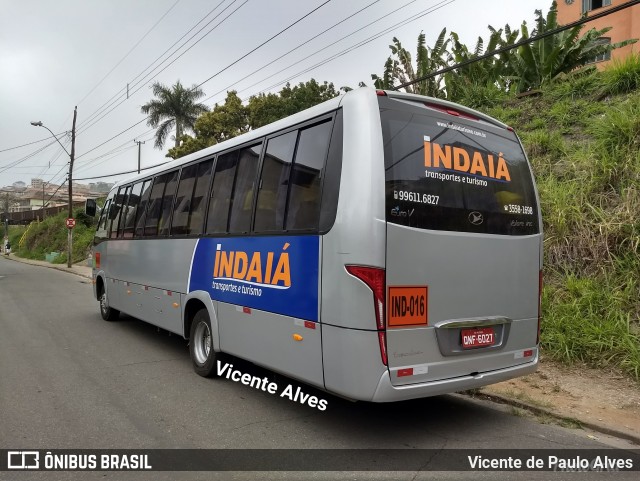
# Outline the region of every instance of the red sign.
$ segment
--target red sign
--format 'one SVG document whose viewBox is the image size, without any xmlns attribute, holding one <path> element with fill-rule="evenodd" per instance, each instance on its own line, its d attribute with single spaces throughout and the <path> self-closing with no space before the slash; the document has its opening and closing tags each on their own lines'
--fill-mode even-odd
<svg viewBox="0 0 640 481">
<path fill-rule="evenodd" d="M 387 319 L 388 327 L 401 327 L 415 325 L 428 325 L 427 301 L 428 297 L 428 286 L 389 286 L 389 297 Z"/>
<path fill-rule="evenodd" d="M 73 218 L 67 218 L 66 220 L 66 224 L 67 228 L 72 229 L 74 228 L 76 224 L 76 220 Z"/>
</svg>

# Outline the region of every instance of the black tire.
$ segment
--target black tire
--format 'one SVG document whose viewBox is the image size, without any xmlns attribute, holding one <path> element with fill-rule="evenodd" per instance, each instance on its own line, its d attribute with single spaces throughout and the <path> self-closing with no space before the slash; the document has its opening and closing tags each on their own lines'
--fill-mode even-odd
<svg viewBox="0 0 640 481">
<path fill-rule="evenodd" d="M 100 312 L 103 320 L 111 322 L 116 321 L 119 317 L 120 311 L 109 306 L 106 290 L 102 287 L 99 297 Z"/>
<path fill-rule="evenodd" d="M 194 316 L 190 330 L 190 336 L 189 349 L 193 367 L 195 372 L 199 375 L 205 377 L 217 377 L 216 366 L 216 354 L 213 348 L 213 343 L 211 325 L 208 313 L 206 309 L 200 309 Z"/>
</svg>

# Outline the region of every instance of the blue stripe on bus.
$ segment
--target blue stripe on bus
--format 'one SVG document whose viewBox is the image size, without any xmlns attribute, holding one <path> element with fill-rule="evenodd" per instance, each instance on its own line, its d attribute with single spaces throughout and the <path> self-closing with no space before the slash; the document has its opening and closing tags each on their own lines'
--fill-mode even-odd
<svg viewBox="0 0 640 481">
<path fill-rule="evenodd" d="M 189 284 L 189 291 L 203 290 L 208 292 L 212 299 L 237 305 L 244 306 L 317 322 L 318 318 L 319 246 L 319 236 L 278 236 L 270 237 L 201 238 L 196 246 L 192 262 Z"/>
</svg>

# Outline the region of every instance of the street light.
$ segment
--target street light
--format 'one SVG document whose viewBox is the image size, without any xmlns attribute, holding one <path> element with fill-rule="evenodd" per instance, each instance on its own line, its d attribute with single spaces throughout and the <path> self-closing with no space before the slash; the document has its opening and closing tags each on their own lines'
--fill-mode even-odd
<svg viewBox="0 0 640 481">
<path fill-rule="evenodd" d="M 77 105 L 74 109 L 74 117 L 73 115 L 71 150 L 70 154 L 57 137 L 48 127 L 44 125 L 42 121 L 34 121 L 30 122 L 32 126 L 41 127 L 47 129 L 60 145 L 70 158 L 68 178 L 68 218 L 73 218 L 72 187 L 72 176 L 75 153 L 75 136 L 77 112 Z M 72 264 L 72 248 L 73 244 L 72 229 L 68 228 L 68 235 L 67 267 L 70 268 Z"/>
</svg>

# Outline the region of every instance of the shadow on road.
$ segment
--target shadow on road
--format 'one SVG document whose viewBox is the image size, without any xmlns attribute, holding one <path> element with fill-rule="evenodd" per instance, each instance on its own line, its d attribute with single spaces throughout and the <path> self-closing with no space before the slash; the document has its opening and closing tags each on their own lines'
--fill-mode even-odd
<svg viewBox="0 0 640 481">
<path fill-rule="evenodd" d="M 280 391 L 290 383 L 295 391 L 298 386 L 305 393 L 327 400 L 328 410 L 321 411 L 276 395 L 272 395 L 226 379 L 216 379 L 206 380 L 204 389 L 219 390 L 219 383 L 232 387 L 234 395 L 228 402 L 257 401 L 269 411 L 287 413 L 280 420 L 304 419 L 308 423 L 315 423 L 319 429 L 335 436 L 330 445 L 334 447 L 360 445 L 362 440 L 376 440 L 372 447 L 389 446 L 410 448 L 442 446 L 455 439 L 457 447 L 468 444 L 476 446 L 486 440 L 487 433 L 491 433 L 495 443 L 503 429 L 512 431 L 514 422 L 531 423 L 513 416 L 508 416 L 488 403 L 482 403 L 456 395 L 446 395 L 393 403 L 352 402 L 229 355 L 222 355 L 221 360 L 230 362 L 243 373 L 268 379 L 278 384 Z M 189 364 L 188 342 L 179 336 L 125 315 L 113 326 L 122 331 L 122 335 L 138 337 L 135 342 L 156 344 L 171 357 L 182 358 Z M 192 373 L 194 385 L 200 380 L 196 374 Z M 412 440 L 426 440 L 428 442 L 413 443 Z"/>
</svg>

